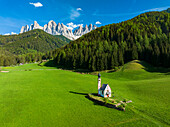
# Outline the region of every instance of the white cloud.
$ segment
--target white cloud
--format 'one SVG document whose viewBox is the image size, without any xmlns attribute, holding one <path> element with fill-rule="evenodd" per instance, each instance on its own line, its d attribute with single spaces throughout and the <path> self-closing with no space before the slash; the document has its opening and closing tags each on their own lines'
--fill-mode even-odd
<svg viewBox="0 0 170 127">
<path fill-rule="evenodd" d="M 161 11 L 165 10 L 170 7 L 170 6 L 165 6 L 167 7 L 162 7 L 149 9 L 147 10 L 141 11 L 141 13 L 153 11 Z"/>
<path fill-rule="evenodd" d="M 66 27 L 70 30 L 73 30 L 73 28 L 71 27 Z"/>
<path fill-rule="evenodd" d="M 77 8 L 77 11 L 82 11 L 82 8 Z"/>
<path fill-rule="evenodd" d="M 16 35 L 18 33 L 12 32 L 11 31 L 11 35 Z"/>
<path fill-rule="evenodd" d="M 5 33 L 7 34 L 3 34 L 6 35 L 10 35 L 10 33 Z"/>
<path fill-rule="evenodd" d="M 98 21 L 94 24 L 102 24 L 102 23 Z"/>
<path fill-rule="evenodd" d="M 12 32 L 10 33 L 3 34 L 6 35 L 16 35 L 18 33 Z"/>
<path fill-rule="evenodd" d="M 77 10 L 73 9 L 71 9 L 70 15 L 70 19 L 72 20 L 76 20 L 74 19 L 80 16 L 80 14 Z"/>
<path fill-rule="evenodd" d="M 40 2 L 34 3 L 29 2 L 31 3 L 28 4 L 34 5 L 36 7 L 42 7 L 43 6 Z"/>
<path fill-rule="evenodd" d="M 77 27 L 82 26 L 84 25 L 82 24 L 75 24 L 72 22 L 66 24 L 68 29 L 72 30 Z"/>
</svg>

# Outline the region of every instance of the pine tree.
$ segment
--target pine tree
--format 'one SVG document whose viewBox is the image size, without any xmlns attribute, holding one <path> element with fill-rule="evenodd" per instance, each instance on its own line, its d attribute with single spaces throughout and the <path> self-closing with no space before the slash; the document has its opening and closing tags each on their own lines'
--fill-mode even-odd
<svg viewBox="0 0 170 127">
<path fill-rule="evenodd" d="M 122 50 L 120 48 L 119 52 L 118 56 L 119 54 L 119 65 L 124 65 L 123 54 L 122 55 Z"/>
<path fill-rule="evenodd" d="M 135 44 L 133 44 L 132 51 L 132 60 L 137 60 L 138 59 L 138 55 L 137 48 Z"/>
<path fill-rule="evenodd" d="M 111 61 L 111 68 L 112 70 L 115 66 L 115 64 L 114 61 L 115 63 L 114 57 L 112 54 Z"/>
<path fill-rule="evenodd" d="M 92 62 L 91 69 L 92 71 L 96 71 L 96 59 L 94 55 L 92 58 Z"/>
<path fill-rule="evenodd" d="M 84 59 L 83 53 L 81 51 L 80 56 L 80 60 L 79 58 L 80 64 L 81 69 L 83 67 Z"/>
</svg>

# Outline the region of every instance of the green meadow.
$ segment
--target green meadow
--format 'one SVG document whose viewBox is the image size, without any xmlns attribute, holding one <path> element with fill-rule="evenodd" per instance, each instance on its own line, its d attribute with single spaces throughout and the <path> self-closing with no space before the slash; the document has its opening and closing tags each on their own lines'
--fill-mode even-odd
<svg viewBox="0 0 170 127">
<path fill-rule="evenodd" d="M 102 83 L 108 83 L 114 93 L 113 95 L 118 98 L 132 100 L 132 103 L 128 104 L 125 112 L 103 106 L 100 105 L 86 98 L 88 93 L 97 93 L 97 76 L 92 74 L 83 74 L 66 70 L 62 70 L 52 67 L 39 66 L 36 64 L 26 64 L 21 66 L 11 67 L 3 67 L 2 70 L 10 72 L 4 73 L 0 72 L 0 127 L 100 127 L 123 126 L 137 127 L 146 126 L 170 126 L 170 73 L 160 69 L 156 71 L 153 67 L 142 62 L 137 61 L 133 61 L 126 64 L 116 72 L 101 72 L 101 79 Z"/>
</svg>

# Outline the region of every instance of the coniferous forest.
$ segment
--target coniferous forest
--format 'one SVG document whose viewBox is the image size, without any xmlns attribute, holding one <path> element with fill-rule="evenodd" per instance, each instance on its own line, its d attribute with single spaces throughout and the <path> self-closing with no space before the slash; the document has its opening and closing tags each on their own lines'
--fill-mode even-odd
<svg viewBox="0 0 170 127">
<path fill-rule="evenodd" d="M 76 68 L 88 69 L 92 71 L 112 69 L 116 67 L 120 66 L 129 61 L 137 59 L 145 61 L 155 66 L 160 67 L 160 66 L 165 67 L 170 67 L 170 34 L 169 30 L 170 26 L 170 13 L 164 12 L 149 12 L 140 15 L 130 20 L 116 24 L 112 24 L 98 28 L 95 30 L 68 44 L 64 47 L 57 49 L 52 53 L 56 55 L 55 60 L 56 65 L 59 65 L 67 68 L 78 69 Z"/>
</svg>

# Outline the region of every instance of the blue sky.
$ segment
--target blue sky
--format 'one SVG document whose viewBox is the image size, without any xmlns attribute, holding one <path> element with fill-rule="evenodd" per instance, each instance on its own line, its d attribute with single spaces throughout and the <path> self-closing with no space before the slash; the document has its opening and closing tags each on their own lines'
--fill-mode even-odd
<svg viewBox="0 0 170 127">
<path fill-rule="evenodd" d="M 170 5 L 170 0 L 0 0 L 0 27 L 0 34 L 10 33 L 12 32 L 19 33 L 22 26 L 31 25 L 35 19 L 43 27 L 48 21 L 53 20 L 57 23 L 59 22 L 64 24 L 71 28 L 79 26 L 79 24 L 83 24 L 83 25 L 92 23 L 97 25 L 98 27 L 109 24 L 116 23 L 130 19 L 138 15 L 147 11 L 154 11 L 158 10 L 159 11 L 167 9 Z"/>
</svg>

